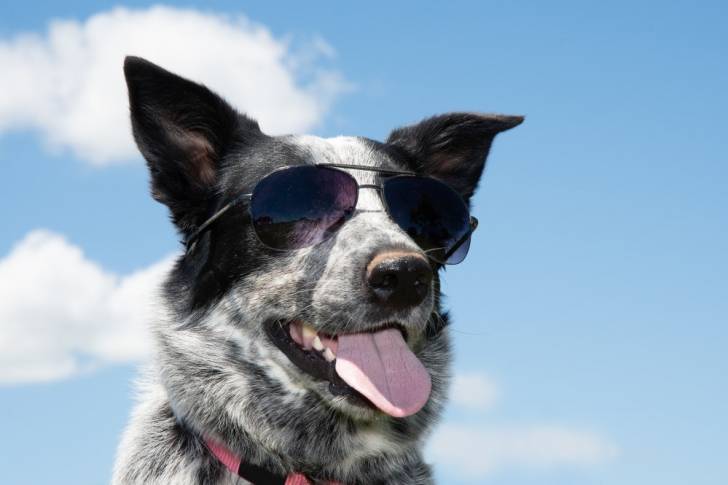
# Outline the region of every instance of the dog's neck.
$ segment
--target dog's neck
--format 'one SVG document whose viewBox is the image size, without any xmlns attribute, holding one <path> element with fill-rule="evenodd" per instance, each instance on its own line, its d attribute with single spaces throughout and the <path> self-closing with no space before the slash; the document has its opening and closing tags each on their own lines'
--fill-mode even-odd
<svg viewBox="0 0 728 485">
<path fill-rule="evenodd" d="M 224 445 L 210 438 L 206 438 L 205 443 L 209 451 L 233 474 L 241 477 L 252 484 L 261 485 L 312 485 L 313 482 L 304 475 L 300 473 L 291 473 L 286 476 L 280 475 L 269 471 L 262 467 L 247 463 Z M 343 485 L 339 482 L 329 481 L 324 483 L 327 485 Z"/>
</svg>

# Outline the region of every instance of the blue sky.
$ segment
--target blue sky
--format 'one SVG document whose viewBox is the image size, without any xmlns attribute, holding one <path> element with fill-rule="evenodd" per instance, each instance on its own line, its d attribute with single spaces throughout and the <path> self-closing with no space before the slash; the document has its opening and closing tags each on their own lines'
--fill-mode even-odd
<svg viewBox="0 0 728 485">
<path fill-rule="evenodd" d="M 728 9 L 723 2 L 456 2 L 444 8 L 443 4 L 366 2 L 345 7 L 333 2 L 211 2 L 166 4 L 196 10 L 198 16 L 243 15 L 288 53 L 280 66 L 294 84 L 287 88 L 303 121 L 271 104 L 258 107 L 263 119 L 283 130 L 301 128 L 318 135 L 356 134 L 381 139 L 396 126 L 447 110 L 472 110 L 526 114 L 525 124 L 497 138 L 473 212 L 482 221 L 465 264 L 447 270 L 443 286 L 452 309 L 458 383 L 453 401 L 429 451 L 442 484 L 724 484 L 728 478 L 727 446 L 728 300 L 728 162 L 725 149 L 728 73 Z M 123 333 L 118 311 L 97 306 L 96 295 L 125 299 L 124 284 L 179 249 L 164 209 L 149 198 L 146 168 L 134 153 L 119 160 L 93 159 L 87 147 L 127 149 L 128 126 L 109 117 L 112 135 L 95 131 L 117 98 L 87 112 L 62 105 L 82 98 L 52 90 L 59 81 L 82 79 L 53 63 L 53 77 L 25 51 L 24 37 L 34 32 L 40 46 L 56 45 L 48 37 L 49 24 L 57 19 L 74 20 L 82 31 L 90 17 L 109 14 L 115 3 L 71 1 L 4 4 L 0 9 L 0 59 L 6 64 L 0 104 L 0 189 L 4 202 L 0 235 L 0 289 L 28 298 L 27 302 L 0 295 L 0 349 L 13 349 L 0 358 L 0 467 L 3 484 L 95 484 L 108 482 L 116 444 L 130 411 L 141 350 L 115 354 L 103 346 L 108 333 L 91 342 L 84 331 L 107 332 L 96 320 L 108 318 Z M 225 72 L 183 63 L 166 67 L 225 84 Z M 112 59 L 99 63 L 103 80 L 121 76 L 120 61 Z M 30 72 L 25 83 L 14 82 L 6 67 L 10 63 Z M 49 267 L 44 255 L 67 255 L 65 265 Z M 143 17 L 149 13 L 146 1 L 125 3 Z M 258 93 L 224 92 L 234 99 L 257 101 Z M 103 56 L 102 42 L 83 48 Z M 227 57 L 215 51 L 211 61 L 224 63 Z M 38 375 L 25 371 L 38 364 Z"/>
</svg>

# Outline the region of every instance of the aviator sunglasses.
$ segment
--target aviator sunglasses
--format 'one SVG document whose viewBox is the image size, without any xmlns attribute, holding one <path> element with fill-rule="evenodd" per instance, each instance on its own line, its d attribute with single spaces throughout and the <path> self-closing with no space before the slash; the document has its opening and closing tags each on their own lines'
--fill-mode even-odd
<svg viewBox="0 0 728 485">
<path fill-rule="evenodd" d="M 470 215 L 467 205 L 459 194 L 448 185 L 432 177 L 420 176 L 412 172 L 345 164 L 318 164 L 282 167 L 259 180 L 252 193 L 240 194 L 205 221 L 189 238 L 186 243 L 188 253 L 193 250 L 196 240 L 221 216 L 235 206 L 247 201 L 248 213 L 255 233 L 262 244 L 274 250 L 295 250 L 315 245 L 333 236 L 355 213 L 360 189 L 369 189 L 378 191 L 386 211 L 390 218 L 434 261 L 443 264 L 458 264 L 464 260 L 469 250 L 471 233 L 476 229 L 478 220 Z M 340 169 L 350 169 L 378 172 L 383 180 L 378 184 L 359 184 L 352 175 Z"/>
</svg>

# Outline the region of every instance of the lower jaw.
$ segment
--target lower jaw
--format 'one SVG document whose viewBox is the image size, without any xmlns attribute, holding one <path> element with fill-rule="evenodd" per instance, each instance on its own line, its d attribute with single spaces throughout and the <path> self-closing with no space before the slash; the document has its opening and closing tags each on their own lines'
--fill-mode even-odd
<svg viewBox="0 0 728 485">
<path fill-rule="evenodd" d="M 341 379 L 335 369 L 335 361 L 328 362 L 318 356 L 304 350 L 295 343 L 288 333 L 288 321 L 277 320 L 265 324 L 266 333 L 273 344 L 287 356 L 289 360 L 303 372 L 316 380 L 328 382 L 328 391 L 332 396 L 345 398 L 346 403 L 355 407 L 362 411 L 379 411 L 376 407 L 365 397 Z"/>
</svg>

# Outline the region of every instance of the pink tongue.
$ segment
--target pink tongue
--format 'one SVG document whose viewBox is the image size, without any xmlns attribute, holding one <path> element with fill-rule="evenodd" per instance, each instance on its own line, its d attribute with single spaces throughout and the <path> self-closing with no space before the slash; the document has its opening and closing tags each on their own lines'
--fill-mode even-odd
<svg viewBox="0 0 728 485">
<path fill-rule="evenodd" d="M 347 384 L 361 393 L 382 411 L 394 417 L 404 417 L 415 413 L 421 409 L 428 400 L 431 389 L 430 376 L 422 364 L 407 346 L 399 330 L 391 328 L 372 333 L 347 334 L 338 336 L 338 347 L 336 353 L 336 372 Z"/>
</svg>

